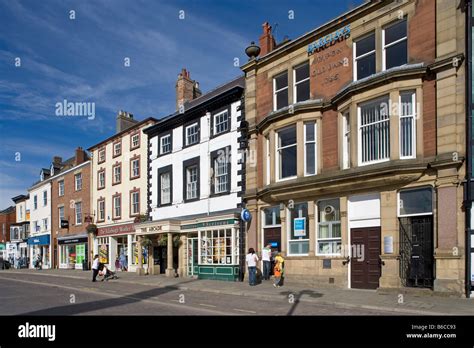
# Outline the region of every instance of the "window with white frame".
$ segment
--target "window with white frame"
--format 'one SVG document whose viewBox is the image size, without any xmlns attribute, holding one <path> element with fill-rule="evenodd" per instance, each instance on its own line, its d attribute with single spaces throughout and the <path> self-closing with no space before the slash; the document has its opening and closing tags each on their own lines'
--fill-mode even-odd
<svg viewBox="0 0 474 348">
<path fill-rule="evenodd" d="M 390 131 L 389 108 L 389 101 L 388 97 L 384 97 L 360 105 L 358 106 L 359 116 L 359 164 L 368 164 L 388 160 L 390 156 Z"/>
<path fill-rule="evenodd" d="M 407 21 L 405 17 L 404 19 L 391 24 L 382 30 L 383 61 L 383 70 L 407 64 L 408 60 L 407 43 Z"/>
<path fill-rule="evenodd" d="M 138 177 L 140 173 L 139 174 L 139 169 L 140 161 L 138 157 L 137 159 L 135 159 L 131 160 L 131 173 L 132 173 L 131 177 L 134 178 Z"/>
<path fill-rule="evenodd" d="M 160 204 L 162 205 L 171 203 L 171 172 L 165 172 L 160 175 L 160 193 L 161 199 Z"/>
<path fill-rule="evenodd" d="M 105 149 L 100 149 L 98 152 L 98 163 L 101 163 L 105 161 Z"/>
<path fill-rule="evenodd" d="M 354 80 L 359 80 L 369 76 L 376 73 L 376 60 L 375 37 L 375 33 L 371 33 L 371 34 L 363 38 L 359 39 L 354 42 Z"/>
<path fill-rule="evenodd" d="M 38 202 L 37 195 L 34 195 L 34 199 L 33 206 L 34 204 L 34 209 L 35 211 L 38 207 Z"/>
<path fill-rule="evenodd" d="M 82 190 L 82 174 L 80 173 L 75 175 L 75 190 L 78 191 Z"/>
<path fill-rule="evenodd" d="M 350 152 L 351 154 L 350 139 L 351 139 L 350 134 L 351 129 L 350 128 L 350 115 L 349 111 L 347 111 L 342 114 L 342 169 L 346 169 L 350 168 L 350 157 L 351 159 Z"/>
<path fill-rule="evenodd" d="M 288 178 L 295 177 L 297 173 L 297 138 L 296 125 L 291 126 L 281 130 L 276 133 L 277 141 L 276 171 L 278 174 L 278 179 L 283 179 Z"/>
<path fill-rule="evenodd" d="M 332 199 L 326 200 L 319 201 L 317 205 L 318 211 L 317 243 L 316 249 L 318 255 L 327 255 L 340 254 L 341 248 L 341 232 L 340 209 L 339 199 Z"/>
<path fill-rule="evenodd" d="M 160 155 L 161 155 L 172 152 L 171 151 L 171 134 L 166 134 L 168 135 L 161 136 L 160 139 Z"/>
<path fill-rule="evenodd" d="M 59 182 L 58 180 L 58 195 L 60 196 L 64 196 L 64 180 L 60 180 Z"/>
<path fill-rule="evenodd" d="M 188 200 L 197 198 L 198 175 L 198 169 L 196 165 L 192 165 L 194 166 L 187 167 L 186 170 L 186 199 Z"/>
<path fill-rule="evenodd" d="M 105 186 L 105 170 L 103 170 L 98 172 L 98 188 L 104 188 Z"/>
<path fill-rule="evenodd" d="M 116 218 L 116 219 L 121 217 L 121 196 L 119 195 L 115 196 L 113 196 L 113 210 L 114 218 Z"/>
<path fill-rule="evenodd" d="M 293 69 L 294 87 L 294 103 L 308 100 L 310 97 L 310 73 L 309 62 L 307 62 Z"/>
<path fill-rule="evenodd" d="M 229 160 L 225 154 L 221 154 L 223 155 L 217 156 L 214 160 L 214 193 L 218 194 L 221 193 L 228 192 L 230 183 L 229 182 L 229 164 L 228 160 Z"/>
<path fill-rule="evenodd" d="M 58 209 L 59 222 L 58 220 L 59 224 L 59 228 L 61 228 L 61 221 L 64 220 L 64 206 L 60 207 Z"/>
<path fill-rule="evenodd" d="M 121 165 L 117 165 L 113 167 L 113 183 L 116 184 L 121 182 Z"/>
<path fill-rule="evenodd" d="M 114 156 L 119 156 L 121 153 L 121 142 L 118 142 L 113 144 L 113 148 Z"/>
<path fill-rule="evenodd" d="M 23 219 L 23 206 L 20 206 L 19 216 L 19 220 L 22 221 Z"/>
<path fill-rule="evenodd" d="M 227 229 L 212 230 L 200 231 L 200 240 L 201 242 L 199 251 L 201 264 L 238 264 L 238 235 L 234 229 L 227 228 Z"/>
<path fill-rule="evenodd" d="M 48 218 L 44 218 L 42 221 L 43 225 L 43 231 L 47 231 L 48 229 Z"/>
<path fill-rule="evenodd" d="M 139 191 L 133 191 L 131 194 L 131 215 L 138 215 L 139 213 Z"/>
<path fill-rule="evenodd" d="M 316 122 L 309 122 L 304 124 L 304 130 L 305 146 L 304 150 L 305 162 L 305 175 L 312 175 L 316 174 L 317 168 L 316 135 Z"/>
<path fill-rule="evenodd" d="M 415 188 L 402 190 L 398 193 L 399 197 L 398 210 L 398 215 L 401 217 L 423 215 L 432 215 L 433 211 L 433 191 L 431 187 L 422 187 L 420 188 Z"/>
<path fill-rule="evenodd" d="M 75 224 L 77 225 L 81 225 L 82 223 L 82 202 L 76 202 L 75 205 Z"/>
<path fill-rule="evenodd" d="M 98 201 L 98 221 L 105 221 L 105 199 L 104 201 L 103 199 Z"/>
<path fill-rule="evenodd" d="M 47 191 L 43 191 L 43 206 L 46 206 L 47 204 Z"/>
<path fill-rule="evenodd" d="M 187 146 L 198 143 L 199 141 L 199 126 L 198 122 L 197 122 L 190 125 L 185 128 L 186 139 L 185 142 L 186 146 Z"/>
<path fill-rule="evenodd" d="M 275 207 L 271 207 L 263 209 L 264 215 L 264 225 L 267 226 L 281 226 L 280 207 L 278 206 L 273 206 Z"/>
<path fill-rule="evenodd" d="M 273 94 L 274 106 L 274 110 L 278 110 L 284 107 L 288 106 L 288 73 L 284 72 L 273 79 Z"/>
<path fill-rule="evenodd" d="M 288 249 L 290 255 L 304 255 L 308 254 L 309 250 L 309 239 L 308 216 L 308 205 L 309 204 L 305 203 L 294 204 L 294 208 L 290 210 L 290 214 L 288 234 Z"/>
<path fill-rule="evenodd" d="M 33 221 L 33 232 L 38 233 L 36 232 L 40 232 L 40 224 L 39 226 L 38 221 Z"/>
<path fill-rule="evenodd" d="M 139 144 L 140 136 L 137 132 L 137 134 L 133 134 L 131 137 L 131 146 L 133 149 L 139 147 Z"/>
<path fill-rule="evenodd" d="M 215 115 L 214 116 L 214 135 L 220 134 L 225 132 L 229 130 L 229 115 L 228 110 L 223 110 L 225 111 L 220 112 Z"/>
<path fill-rule="evenodd" d="M 265 138 L 266 150 L 266 184 L 268 185 L 270 184 L 271 174 L 271 157 L 270 150 L 271 152 L 270 145 L 270 141 L 269 136 L 268 134 Z"/>
<path fill-rule="evenodd" d="M 406 91 L 400 93 L 399 111 L 400 123 L 399 127 L 400 137 L 400 158 L 403 159 L 416 157 L 416 102 L 415 91 Z"/>
</svg>

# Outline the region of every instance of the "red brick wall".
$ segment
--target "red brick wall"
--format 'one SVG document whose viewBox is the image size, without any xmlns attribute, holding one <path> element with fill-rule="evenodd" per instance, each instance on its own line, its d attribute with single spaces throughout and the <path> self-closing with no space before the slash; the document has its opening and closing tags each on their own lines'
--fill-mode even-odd
<svg viewBox="0 0 474 348">
<path fill-rule="evenodd" d="M 16 209 L 13 209 L 11 213 L 5 214 L 0 214 L 0 242 L 3 243 L 10 241 L 10 226 L 11 224 L 16 222 Z M 4 239 L 3 230 L 3 224 L 5 224 L 5 237 Z"/>
<path fill-rule="evenodd" d="M 323 113 L 322 120 L 322 172 L 339 168 L 338 157 L 338 146 L 337 117 L 338 113 L 334 110 L 328 110 Z"/>
<path fill-rule="evenodd" d="M 423 81 L 423 141 L 424 155 L 425 157 L 432 156 L 436 156 L 436 84 L 434 80 L 430 81 Z"/>
<path fill-rule="evenodd" d="M 422 62 L 429 63 L 434 62 L 436 55 L 436 39 L 435 35 L 436 31 L 436 19 L 435 15 L 436 9 L 436 1 L 432 0 L 416 0 L 416 10 L 415 14 L 408 22 L 408 43 L 409 63 L 417 63 Z"/>
</svg>

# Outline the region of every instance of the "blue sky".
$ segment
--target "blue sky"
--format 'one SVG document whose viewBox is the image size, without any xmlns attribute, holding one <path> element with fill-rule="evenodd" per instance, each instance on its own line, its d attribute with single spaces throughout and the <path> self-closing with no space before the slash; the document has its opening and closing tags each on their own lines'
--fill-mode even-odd
<svg viewBox="0 0 474 348">
<path fill-rule="evenodd" d="M 248 60 L 243 50 L 252 40 L 258 42 L 265 20 L 276 28 L 277 43 L 286 35 L 293 39 L 363 2 L 363 0 L 203 0 L 195 1 L 117 0 L 33 1 L 0 0 L 0 120 L 0 210 L 13 204 L 11 197 L 24 193 L 31 184 L 38 180 L 40 169 L 49 166 L 53 156 L 72 157 L 77 146 L 87 148 L 114 133 L 116 112 L 121 109 L 133 113 L 135 118 L 140 120 L 150 116 L 160 118 L 173 112 L 175 108 L 175 84 L 177 75 L 184 66 L 189 70 L 192 78 L 199 82 L 201 90 L 205 92 L 241 74 L 240 68 L 234 66 L 234 59 L 238 57 L 242 65 Z M 95 118 L 56 116 L 55 105 L 65 99 L 72 102 L 95 102 Z M 124 58 L 130 58 L 130 67 L 124 67 Z M 21 67 L 15 67 L 16 58 L 21 58 Z M 70 19 L 70 10 L 75 11 L 75 20 Z M 289 10 L 294 11 L 294 19 L 289 19 Z"/>
</svg>

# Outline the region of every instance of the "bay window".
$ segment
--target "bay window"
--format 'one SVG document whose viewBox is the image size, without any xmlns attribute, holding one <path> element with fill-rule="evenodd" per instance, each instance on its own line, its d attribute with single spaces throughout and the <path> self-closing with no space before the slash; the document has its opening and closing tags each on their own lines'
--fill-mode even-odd
<svg viewBox="0 0 474 348">
<path fill-rule="evenodd" d="M 299 102 L 308 100 L 310 97 L 310 71 L 309 62 L 304 63 L 304 64 L 297 67 L 293 69 L 294 87 L 294 102 Z"/>
<path fill-rule="evenodd" d="M 400 159 L 408 158 L 412 158 L 416 157 L 416 106 L 415 91 L 409 91 L 400 93 L 399 102 L 399 110 L 400 124 L 399 128 L 400 144 Z"/>
<path fill-rule="evenodd" d="M 345 112 L 342 116 L 342 169 L 346 169 L 350 168 L 350 119 L 350 113 L 349 112 Z"/>
<path fill-rule="evenodd" d="M 383 61 L 383 70 L 407 64 L 408 60 L 407 43 L 407 21 L 406 18 L 391 24 L 382 30 Z"/>
<path fill-rule="evenodd" d="M 278 110 L 284 107 L 288 106 L 288 73 L 284 72 L 273 79 L 273 94 L 274 106 L 274 110 Z"/>
<path fill-rule="evenodd" d="M 277 132 L 276 137 L 277 146 L 276 167 L 276 171 L 278 174 L 278 179 L 283 179 L 288 178 L 295 177 L 297 173 L 297 138 L 296 125 L 294 125 L 283 129 Z"/>
<path fill-rule="evenodd" d="M 390 131 L 389 108 L 389 101 L 388 96 L 359 105 L 358 107 L 359 119 L 359 144 L 358 148 L 360 165 L 381 162 L 389 159 L 390 155 Z"/>
<path fill-rule="evenodd" d="M 376 73 L 376 61 L 375 38 L 375 33 L 368 34 L 369 35 L 354 42 L 354 80 L 359 80 L 369 76 Z"/>
<path fill-rule="evenodd" d="M 227 229 L 212 230 L 200 231 L 200 240 L 201 242 L 199 251 L 201 264 L 238 264 L 238 235 L 234 229 L 227 228 Z"/>
<path fill-rule="evenodd" d="M 341 248 L 341 232 L 340 209 L 339 199 L 331 199 L 327 200 L 319 201 L 317 205 L 318 209 L 317 243 L 316 249 L 318 255 L 331 255 L 340 254 Z"/>
<path fill-rule="evenodd" d="M 304 161 L 305 169 L 305 175 L 312 175 L 316 174 L 317 169 L 316 140 L 316 122 L 309 122 L 304 124 L 304 132 L 305 146 L 304 150 L 305 162 Z"/>
<path fill-rule="evenodd" d="M 294 204 L 294 208 L 290 210 L 290 217 L 289 222 L 288 245 L 289 255 L 307 255 L 309 251 L 309 239 L 308 218 L 308 205 L 309 204 L 305 203 Z"/>
</svg>

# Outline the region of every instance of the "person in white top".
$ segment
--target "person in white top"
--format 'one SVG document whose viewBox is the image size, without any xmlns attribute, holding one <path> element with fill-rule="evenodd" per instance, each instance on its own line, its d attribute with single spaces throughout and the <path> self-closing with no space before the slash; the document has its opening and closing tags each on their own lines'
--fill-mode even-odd
<svg viewBox="0 0 474 348">
<path fill-rule="evenodd" d="M 256 266 L 259 259 L 255 252 L 254 248 L 250 248 L 248 253 L 246 257 L 246 261 L 249 273 L 249 285 L 251 286 L 255 286 L 256 284 Z"/>
<path fill-rule="evenodd" d="M 269 280 L 270 278 L 271 258 L 271 252 L 272 254 L 271 248 L 271 244 L 267 244 L 262 250 L 263 271 L 263 276 L 265 280 Z"/>
<path fill-rule="evenodd" d="M 99 256 L 95 254 L 92 267 L 93 275 L 92 282 L 96 282 L 96 278 L 99 272 Z"/>
</svg>

